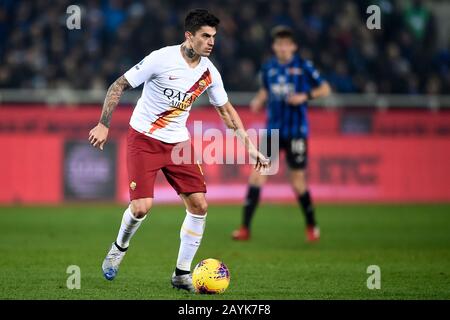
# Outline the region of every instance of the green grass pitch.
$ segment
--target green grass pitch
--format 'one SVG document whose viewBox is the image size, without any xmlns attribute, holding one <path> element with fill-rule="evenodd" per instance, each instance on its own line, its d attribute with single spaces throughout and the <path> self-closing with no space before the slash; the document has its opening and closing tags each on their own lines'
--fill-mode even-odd
<svg viewBox="0 0 450 320">
<path fill-rule="evenodd" d="M 180 226 L 185 214 L 182 206 L 156 205 L 133 239 L 117 278 L 111 282 L 104 279 L 100 267 L 108 248 L 116 236 L 124 206 L 92 204 L 68 205 L 57 207 L 0 207 L 0 299 L 267 299 L 450 299 L 450 205 L 320 205 L 317 209 L 322 235 L 321 242 L 313 245 L 305 243 L 303 227 L 305 223 L 296 205 L 271 205 L 262 203 L 256 213 L 252 241 L 245 243 L 232 242 L 229 234 L 240 222 L 241 207 L 210 205 L 204 239 L 192 265 L 204 258 L 212 257 L 222 260 L 228 265 L 231 275 L 230 287 L 224 294 L 215 296 L 193 295 L 172 289 L 169 282 L 178 251 Z M 366 285 L 368 265 L 378 265 L 381 269 L 381 290 L 369 290 Z M 81 269 L 81 289 L 69 290 L 66 286 L 68 265 L 78 265 Z"/>
</svg>

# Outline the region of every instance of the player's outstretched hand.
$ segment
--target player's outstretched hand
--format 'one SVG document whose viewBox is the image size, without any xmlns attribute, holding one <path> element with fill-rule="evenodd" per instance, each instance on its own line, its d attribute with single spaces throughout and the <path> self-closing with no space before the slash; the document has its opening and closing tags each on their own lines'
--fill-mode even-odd
<svg viewBox="0 0 450 320">
<path fill-rule="evenodd" d="M 261 152 L 254 150 L 256 151 L 250 152 L 251 156 L 256 162 L 254 167 L 257 172 L 261 172 L 268 169 L 271 165 L 271 163 L 270 159 L 266 158 Z"/>
<path fill-rule="evenodd" d="M 89 133 L 89 141 L 91 145 L 102 150 L 103 150 L 104 145 L 106 142 L 109 130 L 106 126 L 101 123 L 98 123 L 97 126 L 92 129 Z"/>
</svg>

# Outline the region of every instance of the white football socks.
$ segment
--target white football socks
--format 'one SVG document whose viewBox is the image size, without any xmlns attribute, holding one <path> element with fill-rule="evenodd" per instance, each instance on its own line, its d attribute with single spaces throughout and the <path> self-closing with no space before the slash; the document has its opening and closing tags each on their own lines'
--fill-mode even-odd
<svg viewBox="0 0 450 320">
<path fill-rule="evenodd" d="M 129 242 L 132 237 L 135 233 L 143 221 L 147 216 L 139 219 L 134 217 L 129 206 L 124 212 L 119 232 L 116 241 L 117 245 L 124 249 L 129 246 Z"/>
<path fill-rule="evenodd" d="M 205 226 L 206 218 L 206 213 L 204 216 L 198 215 L 193 214 L 186 210 L 186 214 L 187 213 L 180 231 L 180 245 L 177 262 L 177 268 L 186 271 L 190 271 L 192 261 L 200 245 L 204 230 Z"/>
</svg>

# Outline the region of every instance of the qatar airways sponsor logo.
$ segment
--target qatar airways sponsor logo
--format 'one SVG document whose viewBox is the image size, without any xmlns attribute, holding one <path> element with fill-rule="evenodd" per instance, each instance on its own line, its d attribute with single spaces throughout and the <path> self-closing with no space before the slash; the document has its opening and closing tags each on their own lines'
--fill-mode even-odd
<svg viewBox="0 0 450 320">
<path fill-rule="evenodd" d="M 166 96 L 170 103 L 170 106 L 183 110 L 187 110 L 200 95 L 198 95 L 194 93 L 185 93 L 174 89 L 168 88 L 164 88 L 163 93 L 164 96 Z"/>
</svg>

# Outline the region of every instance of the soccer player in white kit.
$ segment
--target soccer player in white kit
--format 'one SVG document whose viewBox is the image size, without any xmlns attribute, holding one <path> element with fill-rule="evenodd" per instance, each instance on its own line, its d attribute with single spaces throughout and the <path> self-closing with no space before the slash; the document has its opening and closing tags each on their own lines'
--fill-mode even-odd
<svg viewBox="0 0 450 320">
<path fill-rule="evenodd" d="M 192 104 L 205 90 L 208 94 L 210 103 L 214 106 L 228 128 L 233 129 L 246 147 L 258 170 L 268 168 L 270 164 L 269 160 L 257 150 L 250 140 L 236 111 L 228 100 L 220 74 L 208 58 L 212 51 L 219 19 L 204 9 L 196 9 L 189 12 L 185 19 L 185 41 L 180 45 L 164 47 L 151 53 L 117 80 L 108 88 L 99 123 L 89 132 L 89 143 L 102 150 L 107 138 L 113 110 L 117 105 L 124 90 L 136 87 L 144 83 L 143 91 L 130 120 L 127 143 L 127 165 L 129 181 L 130 205 L 124 212 L 118 235 L 102 264 L 102 269 L 106 279 L 113 280 L 116 276 L 121 262 L 127 251 L 130 240 L 145 218 L 152 205 L 154 181 L 158 171 L 162 170 L 168 181 L 181 197 L 186 207 L 186 215 L 180 231 L 180 245 L 176 266 L 171 279 L 173 287 L 193 292 L 191 264 L 202 239 L 207 211 L 207 203 L 205 198 L 206 186 L 201 169 L 194 159 L 189 163 L 175 164 L 171 158 L 172 149 L 190 140 L 186 123 Z"/>
</svg>

